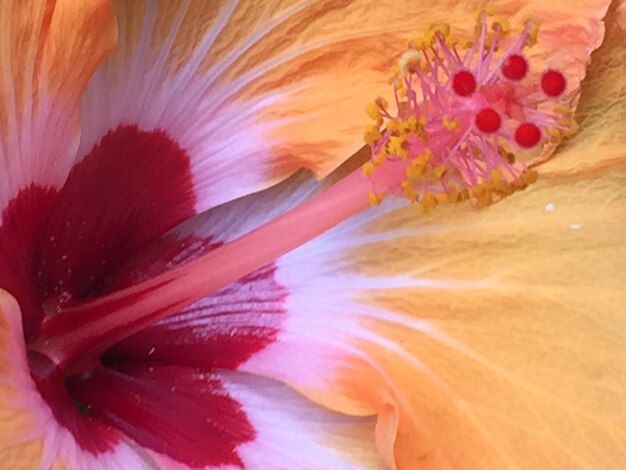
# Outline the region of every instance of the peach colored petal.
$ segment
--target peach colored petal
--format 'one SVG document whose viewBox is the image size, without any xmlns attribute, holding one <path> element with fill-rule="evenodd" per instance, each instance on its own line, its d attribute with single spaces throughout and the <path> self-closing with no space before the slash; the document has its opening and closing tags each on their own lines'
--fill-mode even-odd
<svg viewBox="0 0 626 470">
<path fill-rule="evenodd" d="M 434 9 L 429 2 L 360 0 L 247 2 L 228 1 L 210 2 L 199 0 L 186 3 L 160 3 L 150 9 L 145 1 L 114 3 L 120 20 L 121 46 L 93 80 L 83 103 L 84 136 L 79 153 L 85 156 L 107 132 L 122 123 L 137 123 L 142 130 L 163 129 L 189 153 L 199 211 L 271 185 L 299 168 L 311 168 L 319 177 L 327 174 L 361 147 L 365 106 L 379 94 L 390 95 L 389 69 L 411 39 L 425 31 L 432 22 L 449 21 L 458 33 L 473 34 L 475 10 L 484 2 L 476 0 L 468 2 L 448 1 Z M 519 28 L 525 16 L 535 14 L 543 20 L 543 44 L 533 50 L 534 57 L 543 58 L 568 36 L 567 52 L 549 64 L 565 69 L 574 95 L 590 50 L 597 46 L 603 33 L 599 22 L 606 8 L 607 0 L 597 0 L 565 7 L 563 3 L 536 1 L 494 1 L 494 9 Z"/>
<path fill-rule="evenodd" d="M 78 0 L 34 1 L 5 1 L 0 6 L 0 147 L 0 172 L 2 179 L 0 186 L 0 210 L 26 185 L 37 183 L 49 187 L 58 187 L 66 177 L 77 147 L 76 105 L 83 88 L 94 69 L 113 48 L 117 36 L 110 5 L 106 0 L 91 1 L 88 5 Z"/>
<path fill-rule="evenodd" d="M 602 48 L 595 55 L 595 64 L 590 67 L 584 85 L 585 92 L 580 101 L 576 116 L 581 128 L 573 138 L 559 149 L 559 155 L 540 169 L 543 179 L 571 177 L 589 177 L 614 167 L 623 166 L 626 158 L 624 150 L 626 113 L 626 91 L 624 84 L 626 53 L 626 45 L 623 32 L 619 24 L 620 18 L 619 13 L 626 2 L 614 2 L 607 16 L 607 33 Z"/>
<path fill-rule="evenodd" d="M 108 469 L 123 466 L 130 468 L 143 468 L 148 466 L 147 457 L 140 455 L 132 444 L 121 442 L 111 449 L 96 455 L 83 450 L 68 430 L 58 424 L 46 402 L 42 400 L 31 377 L 28 366 L 21 324 L 21 312 L 15 299 L 0 288 L 0 452 L 3 468 L 63 468 L 68 465 L 72 468 Z"/>
<path fill-rule="evenodd" d="M 583 116 L 581 132 L 547 165 L 537 185 L 481 211 L 464 206 L 445 208 L 421 216 L 414 207 L 399 209 L 398 201 L 386 201 L 373 212 L 362 214 L 278 260 L 279 279 L 290 290 L 289 304 L 294 316 L 277 342 L 244 366 L 286 381 L 313 399 L 333 409 L 357 415 L 378 412 L 377 443 L 390 466 L 402 469 L 425 468 L 618 468 L 626 458 L 626 411 L 622 398 L 626 375 L 624 323 L 626 247 L 622 238 L 626 230 L 626 166 L 623 161 L 623 99 L 618 65 L 623 62 L 621 50 L 616 50 L 614 18 L 610 18 L 606 43 L 594 56 L 580 108 Z M 587 63 L 592 47 L 573 43 L 579 66 Z M 599 37 L 604 27 L 594 19 Z"/>
<path fill-rule="evenodd" d="M 396 227 L 417 232 L 353 250 L 351 263 L 364 275 L 392 285 L 392 279 L 414 279 L 420 286 L 363 291 L 361 298 L 387 314 L 365 319 L 363 324 L 380 339 L 355 342 L 383 372 L 378 389 L 371 386 L 375 372 L 354 361 L 339 372 L 337 384 L 354 398 L 378 405 L 380 421 L 379 436 L 383 451 L 397 427 L 393 458 L 398 468 L 586 468 L 620 468 L 626 460 L 626 409 L 622 395 L 626 389 L 625 320 L 626 208 L 626 177 L 623 74 L 624 52 L 615 17 L 609 16 L 606 42 L 593 58 L 580 106 L 582 130 L 545 168 L 546 172 L 534 187 L 479 212 L 465 207 L 443 208 L 421 217 L 410 207 L 380 218 L 368 231 L 381 235 Z M 385 341 L 392 341 L 398 349 L 390 350 Z"/>
<path fill-rule="evenodd" d="M 454 31 L 462 35 L 472 34 L 475 20 L 474 15 L 482 2 L 440 2 L 435 9 L 428 2 L 384 2 L 352 1 L 335 8 L 324 7 L 324 15 L 312 14 L 310 21 L 300 23 L 297 30 L 305 36 L 297 54 L 289 53 L 289 43 L 277 40 L 296 28 L 289 24 L 269 35 L 254 48 L 242 63 L 236 63 L 230 72 L 233 77 L 248 70 L 255 63 L 248 58 L 262 57 L 271 49 L 277 58 L 284 58 L 284 66 L 268 70 L 241 93 L 242 98 L 285 89 L 287 93 L 260 113 L 261 119 L 268 122 L 278 116 L 285 118 L 285 123 L 272 133 L 275 148 L 281 149 L 287 155 L 302 156 L 300 164 L 312 169 L 319 175 L 326 174 L 357 149 L 355 145 L 362 133 L 363 111 L 365 105 L 381 94 L 389 98 L 390 88 L 387 84 L 389 67 L 406 46 L 407 40 L 422 34 L 431 23 L 445 21 L 450 23 Z M 534 15 L 541 20 L 541 43 L 530 52 L 532 64 L 541 64 L 549 57 L 549 66 L 561 68 L 567 74 L 575 101 L 577 85 L 583 77 L 589 53 L 601 43 L 603 30 L 600 21 L 608 5 L 608 0 L 571 4 L 560 2 L 520 1 L 508 2 L 490 2 L 495 12 L 509 18 L 512 25 L 519 27 L 527 15 Z M 567 54 L 553 54 L 554 50 L 563 48 L 563 38 L 567 38 Z M 294 163 L 285 161 L 285 168 Z M 288 83 L 292 89 L 283 87 Z"/>
<path fill-rule="evenodd" d="M 15 338 L 15 331 L 21 332 L 19 311 L 13 299 L 4 292 L 0 290 L 0 372 L 1 376 L 0 389 L 0 457 L 7 468 L 35 468 L 41 460 L 43 453 L 43 438 L 27 438 L 15 441 L 15 437 L 24 434 L 34 427 L 34 420 L 31 414 L 25 409 L 16 407 L 14 403 L 20 398 L 20 390 L 11 383 L 10 377 L 27 373 L 19 368 L 25 361 L 19 359 L 18 354 L 23 351 L 23 343 Z"/>
<path fill-rule="evenodd" d="M 617 21 L 621 36 L 623 42 L 626 42 L 626 2 L 623 0 L 614 0 L 613 5 L 614 3 L 615 13 L 617 16 Z"/>
</svg>

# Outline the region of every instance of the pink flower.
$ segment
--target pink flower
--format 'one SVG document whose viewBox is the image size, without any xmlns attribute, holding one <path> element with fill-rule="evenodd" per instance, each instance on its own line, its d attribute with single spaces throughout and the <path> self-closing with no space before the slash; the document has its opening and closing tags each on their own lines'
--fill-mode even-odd
<svg viewBox="0 0 626 470">
<path fill-rule="evenodd" d="M 270 469 L 617 467 L 626 459 L 625 368 L 623 315 L 625 243 L 623 89 L 619 67 L 626 55 L 617 21 L 623 11 L 612 6 L 606 44 L 595 53 L 579 107 L 582 129 L 548 163 L 578 102 L 589 56 L 602 43 L 607 0 L 568 5 L 516 1 L 497 5 L 508 21 L 479 16 L 478 32 L 467 3 L 378 2 L 118 1 L 56 1 L 3 2 L 0 11 L 0 447 L 6 468 L 247 468 Z M 372 160 L 351 174 L 368 156 L 362 146 L 363 108 L 381 94 L 367 112 L 375 121 L 366 131 Z M 460 58 L 465 39 L 494 57 Z M 427 211 L 443 201 L 461 203 L 424 213 L 394 195 L 403 192 Z M 525 191 L 509 195 L 529 183 L 529 168 L 539 165 L 539 181 Z M 524 50 L 534 24 L 542 23 L 537 46 Z M 444 31 L 427 25 L 449 20 L 454 41 Z M 390 87 L 387 70 L 399 64 Z"/>
</svg>

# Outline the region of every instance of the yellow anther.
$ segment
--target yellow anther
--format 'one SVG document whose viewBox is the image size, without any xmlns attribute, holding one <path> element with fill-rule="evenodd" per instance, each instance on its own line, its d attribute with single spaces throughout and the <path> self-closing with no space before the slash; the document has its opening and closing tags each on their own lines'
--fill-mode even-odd
<svg viewBox="0 0 626 470">
<path fill-rule="evenodd" d="M 432 25 L 431 28 L 420 36 L 416 37 L 413 41 L 413 45 L 416 49 L 420 50 L 424 50 L 429 49 L 432 47 L 437 34 L 438 33 L 442 33 L 445 39 L 447 35 L 445 32 L 445 28 L 442 29 L 441 24 L 440 26 Z M 449 34 L 449 26 L 447 31 Z"/>
<path fill-rule="evenodd" d="M 444 174 L 446 171 L 446 167 L 443 165 L 437 165 L 434 170 L 434 175 L 435 175 L 437 179 L 441 179 L 441 178 Z"/>
<path fill-rule="evenodd" d="M 437 206 L 437 200 L 432 193 L 428 192 L 424 192 L 420 198 L 419 202 L 420 208 L 421 208 L 423 212 L 427 212 Z"/>
<path fill-rule="evenodd" d="M 439 22 L 431 25 L 429 29 L 433 34 L 433 36 L 436 36 L 438 32 L 442 35 L 444 40 L 445 40 L 449 37 L 450 33 L 450 26 L 448 23 L 444 22 Z"/>
<path fill-rule="evenodd" d="M 373 191 L 369 191 L 368 196 L 369 203 L 373 206 L 378 205 L 381 203 L 384 197 L 381 195 Z"/>
<path fill-rule="evenodd" d="M 398 66 L 396 62 L 391 68 L 390 73 L 391 77 L 389 81 L 390 84 L 393 84 L 397 82 L 397 81 L 400 77 L 400 71 Z"/>
<path fill-rule="evenodd" d="M 411 68 L 418 67 L 424 69 L 425 64 L 423 64 L 424 60 L 422 53 L 417 50 L 413 49 L 409 49 L 400 56 L 397 62 L 398 69 L 400 77 L 405 77 L 409 73 Z"/>
<path fill-rule="evenodd" d="M 383 152 L 379 152 L 373 155 L 371 160 L 372 162 L 375 166 L 379 166 L 383 164 L 386 160 L 386 156 Z"/>
<path fill-rule="evenodd" d="M 368 125 L 365 129 L 364 135 L 364 139 L 367 144 L 370 144 L 376 141 L 381 136 L 379 128 L 373 125 Z"/>
<path fill-rule="evenodd" d="M 564 136 L 566 137 L 570 137 L 577 133 L 580 127 L 580 125 L 576 122 L 577 121 L 573 118 L 569 120 L 569 123 L 567 128 L 564 132 Z"/>
<path fill-rule="evenodd" d="M 386 109 L 388 106 L 388 101 L 383 97 L 378 97 L 375 101 L 376 104 L 382 109 Z"/>
<path fill-rule="evenodd" d="M 528 37 L 524 45 L 527 47 L 531 47 L 537 43 L 537 38 L 539 30 L 540 22 L 536 17 L 530 16 L 525 19 L 525 23 L 528 30 Z"/>
<path fill-rule="evenodd" d="M 433 155 L 431 150 L 429 149 L 425 149 L 419 156 L 415 158 L 414 162 L 419 162 L 424 165 L 429 162 Z"/>
<path fill-rule="evenodd" d="M 412 184 L 407 180 L 403 180 L 400 185 L 403 190 L 404 195 L 410 200 L 414 200 L 418 197 L 417 196 Z"/>
<path fill-rule="evenodd" d="M 496 169 L 492 169 L 491 172 L 491 182 L 496 183 L 502 182 L 501 181 L 501 175 Z"/>
<path fill-rule="evenodd" d="M 459 118 L 455 116 L 451 118 L 445 115 L 442 119 L 442 123 L 445 128 L 450 131 L 454 131 L 458 129 L 459 125 Z"/>
<path fill-rule="evenodd" d="M 537 171 L 533 170 L 528 170 L 523 176 L 524 181 L 528 184 L 532 184 L 536 182 L 538 178 L 538 174 Z"/>
<path fill-rule="evenodd" d="M 411 116 L 407 119 L 406 124 L 406 126 L 408 130 L 415 132 L 419 129 L 420 129 L 421 126 L 416 116 Z"/>
<path fill-rule="evenodd" d="M 401 120 L 396 118 L 397 119 L 392 119 L 388 120 L 386 124 L 386 128 L 390 131 L 394 132 L 401 132 L 403 127 L 402 122 Z"/>
<path fill-rule="evenodd" d="M 392 119 L 387 122 L 387 129 L 391 131 L 395 134 L 406 134 L 412 131 L 416 131 L 420 128 L 417 122 L 417 118 L 412 120 L 411 118 L 405 120 L 397 118 L 396 119 Z"/>
<path fill-rule="evenodd" d="M 388 143 L 387 148 L 390 154 L 395 154 L 402 158 L 404 158 L 408 155 L 408 151 L 404 147 L 403 145 L 405 141 L 405 136 L 391 136 Z"/>
<path fill-rule="evenodd" d="M 434 195 L 437 202 L 438 203 L 445 203 L 449 201 L 449 195 L 446 193 L 437 193 Z"/>
<path fill-rule="evenodd" d="M 416 179 L 422 177 L 426 173 L 426 169 L 425 165 L 421 163 L 416 160 L 413 160 L 410 165 L 406 167 L 406 175 L 408 179 Z"/>
<path fill-rule="evenodd" d="M 387 129 L 397 134 L 419 133 L 421 129 L 420 121 L 414 116 L 410 116 L 407 120 L 399 119 L 392 119 L 387 122 Z"/>
<path fill-rule="evenodd" d="M 365 176 L 369 177 L 370 176 L 374 173 L 374 168 L 375 170 L 374 164 L 370 161 L 367 162 L 362 165 L 362 170 Z"/>
<path fill-rule="evenodd" d="M 450 190 L 448 194 L 448 201 L 452 203 L 455 203 L 461 200 L 460 198 L 460 194 L 457 190 L 457 189 L 454 188 Z"/>
<path fill-rule="evenodd" d="M 562 105 L 556 105 L 554 109 L 555 112 L 562 115 L 566 117 L 568 117 L 572 116 L 572 110 Z"/>
<path fill-rule="evenodd" d="M 492 192 L 489 187 L 480 186 L 475 188 L 473 195 L 477 205 L 481 207 L 488 205 L 492 202 Z"/>
<path fill-rule="evenodd" d="M 448 39 L 448 44 L 455 47 L 457 50 L 461 50 L 468 49 L 473 44 L 472 39 L 466 37 L 462 37 L 454 35 Z"/>
<path fill-rule="evenodd" d="M 483 15 L 488 16 L 493 16 L 495 13 L 495 7 L 492 5 L 484 5 L 484 6 L 477 10 L 476 10 L 475 14 L 475 18 L 478 22 L 482 21 L 482 19 Z"/>
<path fill-rule="evenodd" d="M 550 137 L 554 140 L 560 141 L 561 140 L 563 136 L 561 130 L 557 128 L 549 127 L 546 130 Z"/>
<path fill-rule="evenodd" d="M 366 115 L 375 121 L 377 121 L 381 119 L 381 115 L 379 106 L 375 103 L 370 103 L 366 108 L 365 113 L 366 111 Z"/>
<path fill-rule="evenodd" d="M 498 30 L 500 31 L 502 35 L 507 35 L 511 30 L 511 28 L 509 20 L 505 17 L 497 17 L 493 22 L 493 26 L 492 26 L 494 30 Z"/>
<path fill-rule="evenodd" d="M 494 169 L 492 169 L 491 174 L 491 179 L 489 187 L 495 191 L 502 194 L 511 194 L 512 190 L 507 182 L 503 180 L 501 173 Z"/>
<path fill-rule="evenodd" d="M 512 184 L 510 185 L 516 190 L 521 190 L 525 189 L 528 185 L 525 181 L 525 175 L 522 175 L 510 183 Z"/>
</svg>

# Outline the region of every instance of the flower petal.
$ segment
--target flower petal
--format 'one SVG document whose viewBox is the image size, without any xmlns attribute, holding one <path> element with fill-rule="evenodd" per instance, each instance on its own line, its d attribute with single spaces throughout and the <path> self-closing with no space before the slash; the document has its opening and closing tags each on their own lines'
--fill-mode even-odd
<svg viewBox="0 0 626 470">
<path fill-rule="evenodd" d="M 119 433 L 106 428 L 80 414 L 67 397 L 63 388 L 58 389 L 61 393 L 55 396 L 55 414 L 50 407 L 50 402 L 43 399 L 41 393 L 50 395 L 59 384 L 37 388 L 30 374 L 20 320 L 21 314 L 15 299 L 0 289 L 0 372 L 2 376 L 0 383 L 0 454 L 5 468 L 53 468 L 60 467 L 104 469 L 148 466 L 148 462 L 129 444 L 120 439 Z"/>
<path fill-rule="evenodd" d="M 216 293 L 204 298 L 170 317 L 162 320 L 114 346 L 107 355 L 114 360 L 141 360 L 147 358 L 165 363 L 201 367 L 235 368 L 273 341 L 286 316 L 285 302 L 288 292 L 276 279 L 276 267 L 269 265 L 247 275 Z M 108 281 L 106 289 L 111 291 L 123 288 L 157 275 L 173 267 L 190 261 L 243 234 L 286 209 L 312 192 L 317 185 L 303 173 L 293 177 L 275 188 L 229 203 L 197 216 L 172 230 L 142 250 Z"/>
<path fill-rule="evenodd" d="M 350 469 L 379 467 L 373 447 L 372 420 L 348 418 L 319 408 L 278 383 L 248 375 L 222 372 L 208 372 L 198 369 L 144 362 L 136 364 L 117 364 L 113 369 L 103 368 L 88 377 L 71 381 L 70 390 L 97 416 L 123 430 L 152 453 L 156 462 L 163 468 L 216 468 L 225 465 L 244 468 L 325 468 Z"/>
<path fill-rule="evenodd" d="M 618 468 L 626 457 L 626 417 L 621 396 L 626 386 L 623 316 L 626 251 L 621 237 L 626 229 L 626 167 L 622 148 L 624 99 L 618 84 L 623 50 L 616 48 L 615 28 L 610 24 L 606 45 L 593 57 L 596 65 L 586 83 L 587 89 L 605 91 L 582 98 L 583 129 L 546 168 L 550 171 L 533 187 L 481 212 L 465 207 L 442 209 L 421 217 L 398 201 L 389 201 L 371 212 L 360 215 L 275 262 L 274 280 L 287 291 L 284 316 L 271 342 L 239 366 L 240 370 L 261 373 L 289 383 L 327 407 L 358 415 L 378 412 L 378 445 L 390 465 L 410 469 L 417 460 L 424 468 L 597 468 Z M 276 200 L 293 205 L 302 195 L 285 199 L 278 188 L 228 204 L 201 218 L 205 234 L 225 240 L 249 230 L 264 219 L 261 208 Z M 597 159 L 580 163 L 594 148 L 603 150 Z M 256 325 L 251 314 L 244 321 Z"/>
<path fill-rule="evenodd" d="M 85 131 L 79 155 L 87 155 L 103 136 L 124 124 L 137 125 L 142 131 L 163 130 L 189 155 L 197 212 L 267 186 L 304 166 L 327 172 L 353 153 L 361 139 L 362 111 L 374 92 L 384 83 L 393 59 L 387 51 L 401 49 L 414 28 L 410 15 L 400 13 L 396 5 L 373 2 L 322 3 L 310 1 L 261 3 L 230 1 L 211 2 L 197 1 L 176 3 L 114 2 L 120 22 L 121 40 L 115 55 L 96 73 L 83 99 L 82 120 Z M 336 100 L 338 84 L 351 91 L 340 100 Z"/>
<path fill-rule="evenodd" d="M 624 359 L 624 272 L 619 268 L 626 260 L 626 253 L 621 235 L 626 228 L 624 186 L 626 175 L 623 168 L 601 177 L 562 184 L 543 184 L 479 215 L 455 212 L 423 220 L 421 235 L 397 239 L 364 248 L 353 263 L 370 266 L 371 283 L 378 282 L 382 290 L 361 293 L 366 306 L 360 309 L 371 338 L 356 339 L 356 345 L 392 379 L 395 408 L 400 418 L 395 450 L 400 468 L 420 455 L 434 468 L 455 467 L 462 461 L 465 468 L 539 467 L 544 468 L 618 468 L 626 457 L 626 418 L 622 395 L 626 366 Z M 372 381 L 368 374 L 341 370 L 336 373 L 346 388 L 356 381 L 364 385 Z M 413 215 L 404 210 L 379 222 L 388 226 L 404 223 Z"/>
<path fill-rule="evenodd" d="M 354 151 L 361 134 L 362 110 L 368 100 L 386 87 L 387 69 L 394 59 L 389 50 L 399 50 L 409 37 L 449 12 L 432 12 L 419 2 L 393 3 L 360 1 L 332 4 L 305 1 L 254 5 L 247 2 L 194 2 L 184 3 L 116 2 L 122 41 L 112 58 L 96 72 L 85 94 L 81 108 L 83 136 L 77 162 L 43 233 L 41 273 L 45 303 L 52 312 L 70 299 L 98 295 L 105 277 L 116 270 L 135 250 L 193 214 L 276 182 L 301 166 L 311 167 L 323 176 Z M 568 24 L 573 15 L 589 17 L 569 47 L 568 60 L 563 64 L 574 85 L 583 72 L 588 50 L 601 36 L 596 24 L 604 4 L 598 3 L 574 9 L 557 8 L 546 15 L 546 44 L 554 47 L 555 31 L 574 35 Z M 471 15 L 468 6 L 454 10 L 451 20 L 465 26 Z M 341 99 L 336 99 L 338 85 L 351 92 Z M 501 5 L 503 14 L 513 10 L 509 5 Z M 545 47 L 537 49 L 538 56 L 545 57 Z"/>
<path fill-rule="evenodd" d="M 533 187 L 480 212 L 465 207 L 442 208 L 422 217 L 411 207 L 394 210 L 394 200 L 377 208 L 378 215 L 363 215 L 277 261 L 277 280 L 289 290 L 289 317 L 308 319 L 292 331 L 303 343 L 302 355 L 286 357 L 299 368 L 290 367 L 284 358 L 289 352 L 287 335 L 279 334 L 275 342 L 242 366 L 247 370 L 262 371 L 300 386 L 306 394 L 343 411 L 372 406 L 379 412 L 378 445 L 398 468 L 412 468 L 417 460 L 422 468 L 620 468 L 626 457 L 626 408 L 623 403 L 626 377 L 624 310 L 626 207 L 626 179 L 623 87 L 619 86 L 625 51 L 614 23 L 609 22 L 606 44 L 595 54 L 581 104 L 583 129 L 546 168 L 550 171 Z M 332 325 L 311 319 L 321 311 L 332 314 Z M 328 360 L 314 356 L 316 350 L 339 352 Z"/>
<path fill-rule="evenodd" d="M 256 433 L 238 402 L 233 399 L 224 388 L 219 376 L 194 369 L 158 364 L 139 364 L 127 363 L 108 367 L 104 366 L 89 373 L 69 379 L 68 384 L 69 393 L 87 408 L 90 414 L 123 432 L 140 445 L 190 467 L 217 467 L 221 465 L 242 466 L 242 461 L 237 451 L 238 446 L 253 439 Z"/>
<path fill-rule="evenodd" d="M 95 68 L 113 48 L 117 36 L 111 9 L 106 1 L 94 1 L 88 6 L 79 6 L 70 0 L 57 0 L 49 2 L 31 1 L 3 2 L 0 11 L 2 26 L 0 30 L 0 92 L 2 99 L 0 106 L 0 170 L 3 180 L 0 190 L 0 211 L 20 192 L 33 184 L 45 188 L 58 188 L 64 181 L 74 159 L 77 146 L 76 105 L 86 83 Z"/>
<path fill-rule="evenodd" d="M 224 375 L 224 383 L 230 394 L 241 403 L 258 433 L 257 439 L 249 444 L 242 446 L 241 453 L 247 468 L 359 469 L 374 468 L 384 468 L 376 452 L 373 439 L 374 423 L 373 418 L 353 418 L 326 410 L 312 403 L 282 384 L 248 374 L 232 373 Z"/>
<path fill-rule="evenodd" d="M 337 281 L 332 273 L 335 286 L 328 286 L 323 266 L 312 260 L 319 256 L 314 243 L 311 251 L 301 248 L 299 257 L 278 260 L 278 264 L 264 267 L 168 318 L 164 319 L 114 346 L 104 360 L 115 363 L 145 361 L 203 368 L 226 368 L 257 372 L 289 382 L 316 398 L 318 393 L 326 393 L 324 382 L 332 378 L 337 362 L 345 362 L 347 353 L 355 350 L 347 343 L 352 337 L 354 322 L 334 322 L 334 315 L 341 314 L 344 304 L 333 304 L 336 298 L 328 294 L 331 289 L 341 289 L 352 285 L 350 280 Z M 123 288 L 189 261 L 255 228 L 306 198 L 321 186 L 303 172 L 270 189 L 229 203 L 197 216 L 171 231 L 141 251 L 108 281 L 107 289 L 114 290 Z M 377 410 L 373 405 L 353 400 L 352 407 L 343 409 L 354 415 L 367 417 Z M 351 399 L 334 393 L 335 402 L 324 399 L 324 403 L 335 408 Z M 309 278 L 312 269 L 316 278 Z M 309 266 L 305 270 L 301 261 Z M 341 229 L 334 234 L 341 236 Z"/>
<path fill-rule="evenodd" d="M 473 13 L 480 3 L 452 2 L 451 8 L 437 9 L 421 2 L 371 2 L 367 0 L 328 3 L 304 0 L 256 4 L 238 1 L 169 3 L 116 2 L 122 39 L 115 55 L 95 75 L 83 101 L 83 120 L 85 131 L 80 153 L 86 156 L 102 137 L 122 124 L 137 124 L 141 130 L 162 129 L 189 154 L 198 211 L 266 186 L 302 166 L 312 169 L 319 175 L 326 175 L 357 149 L 362 133 L 363 110 L 369 101 L 387 89 L 388 70 L 409 39 L 426 30 L 431 22 L 448 21 L 461 31 L 473 28 Z M 540 58 L 560 47 L 563 36 L 571 37 L 568 58 L 552 65 L 564 67 L 572 77 L 582 76 L 586 54 L 599 45 L 602 35 L 597 26 L 609 1 L 597 0 L 571 6 L 534 1 L 494 2 L 494 10 L 517 21 L 530 14 L 536 14 L 545 22 L 546 38 L 534 54 Z"/>
<path fill-rule="evenodd" d="M 0 144 L 0 285 L 15 294 L 23 308 L 27 336 L 34 330 L 38 308 L 33 284 L 35 277 L 33 245 L 56 194 L 66 178 L 74 159 L 78 144 L 77 107 L 80 94 L 93 70 L 113 48 L 117 36 L 111 9 L 106 1 L 92 1 L 87 7 L 68 0 L 46 1 L 3 1 L 0 8 Z"/>
<path fill-rule="evenodd" d="M 341 130 L 319 134 L 312 126 L 320 109 L 333 110 L 335 100 L 328 96 L 305 111 L 295 111 L 292 103 L 310 102 L 319 83 L 335 86 L 338 72 L 368 86 L 382 81 L 381 63 L 392 61 L 382 46 L 372 50 L 367 44 L 397 26 L 408 27 L 409 19 L 395 13 L 383 29 L 357 23 L 367 14 L 387 15 L 388 7 L 369 6 L 368 10 L 338 5 L 334 7 L 309 1 L 280 3 L 200 2 L 115 2 L 121 40 L 114 54 L 95 74 L 84 95 L 81 108 L 82 138 L 77 161 L 42 233 L 41 274 L 44 301 L 51 312 L 69 300 L 99 294 L 103 279 L 123 263 L 135 250 L 193 214 L 272 184 L 303 165 L 316 166 L 315 160 L 333 159 L 332 167 L 351 154 L 360 137 L 360 119 L 354 121 L 350 134 Z M 363 74 L 348 71 L 337 51 L 344 51 L 357 34 L 364 38 L 349 54 L 364 61 Z M 358 104 L 360 110 L 372 88 L 356 93 L 351 83 L 352 96 L 341 105 L 351 110 Z M 302 132 L 298 133 L 291 128 L 280 131 L 291 114 L 297 114 Z M 305 134 L 316 139 L 306 145 L 296 139 Z M 354 21 L 347 23 L 335 21 L 343 12 Z M 280 103 L 283 111 L 268 111 L 270 104 Z M 304 83 L 298 86 L 294 70 Z M 282 37 L 279 47 L 274 46 L 278 37 Z M 330 75 L 330 67 L 340 70 Z"/>
<path fill-rule="evenodd" d="M 581 127 L 577 135 L 560 148 L 558 157 L 541 166 L 542 177 L 559 179 L 579 176 L 583 174 L 590 176 L 594 173 L 623 165 L 625 156 L 624 148 L 624 128 L 623 123 L 626 118 L 625 91 L 622 81 L 624 61 L 626 57 L 626 32 L 620 25 L 620 9 L 626 11 L 626 3 L 622 1 L 614 2 L 607 14 L 605 39 L 601 49 L 596 52 L 584 83 L 584 93 L 580 100 L 576 115 L 576 119 Z"/>
</svg>

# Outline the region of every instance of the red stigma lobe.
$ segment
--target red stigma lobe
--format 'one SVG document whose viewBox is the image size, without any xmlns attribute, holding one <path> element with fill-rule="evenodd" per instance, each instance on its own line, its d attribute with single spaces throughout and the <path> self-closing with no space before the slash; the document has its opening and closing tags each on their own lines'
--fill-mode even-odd
<svg viewBox="0 0 626 470">
<path fill-rule="evenodd" d="M 518 126 L 515 132 L 515 141 L 523 148 L 531 148 L 538 144 L 541 138 L 541 132 L 539 128 L 533 123 L 525 122 Z"/>
<path fill-rule="evenodd" d="M 528 64 L 526 60 L 522 55 L 518 54 L 512 54 L 504 62 L 501 67 L 501 71 L 504 77 L 508 78 L 509 80 L 518 81 L 523 79 L 526 75 L 528 71 Z"/>
<path fill-rule="evenodd" d="M 478 112 L 475 118 L 475 124 L 478 129 L 483 132 L 488 133 L 495 133 L 500 129 L 501 125 L 501 118 L 499 114 L 492 108 L 485 108 Z"/>
<path fill-rule="evenodd" d="M 476 80 L 473 74 L 466 70 L 461 70 L 454 75 L 453 80 L 453 89 L 456 94 L 460 96 L 465 97 L 472 95 L 476 89 Z"/>
<path fill-rule="evenodd" d="M 547 96 L 553 97 L 557 97 L 561 95 L 564 91 L 566 86 L 566 82 L 565 78 L 561 72 L 557 70 L 551 69 L 546 71 L 543 75 L 541 79 L 541 85 L 542 89 Z"/>
</svg>

